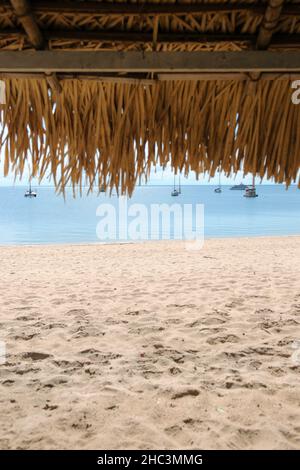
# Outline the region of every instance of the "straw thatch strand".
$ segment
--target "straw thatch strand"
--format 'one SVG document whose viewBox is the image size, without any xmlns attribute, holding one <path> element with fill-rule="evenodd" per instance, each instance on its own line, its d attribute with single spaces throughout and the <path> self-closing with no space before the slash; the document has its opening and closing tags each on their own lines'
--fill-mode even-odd
<svg viewBox="0 0 300 470">
<path fill-rule="evenodd" d="M 103 185 L 131 194 L 140 174 L 148 175 L 151 167 L 158 164 L 164 167 L 170 162 L 173 168 L 187 173 L 191 170 L 198 174 L 207 172 L 212 176 L 219 167 L 228 175 L 241 169 L 266 178 L 274 177 L 275 181 L 289 184 L 297 179 L 300 162 L 300 106 L 293 105 L 291 97 L 293 91 L 290 80 L 224 81 L 198 81 L 194 80 L 159 82 L 147 85 L 106 82 L 88 80 L 64 79 L 60 81 L 61 94 L 50 91 L 44 78 L 33 79 L 6 79 L 6 105 L 0 108 L 0 145 L 3 149 L 4 167 L 5 174 L 12 171 L 21 176 L 25 167 L 29 164 L 32 176 L 42 178 L 51 174 L 58 190 L 62 192 L 67 185 L 80 186 L 87 183 L 90 188 L 98 188 Z"/>
</svg>

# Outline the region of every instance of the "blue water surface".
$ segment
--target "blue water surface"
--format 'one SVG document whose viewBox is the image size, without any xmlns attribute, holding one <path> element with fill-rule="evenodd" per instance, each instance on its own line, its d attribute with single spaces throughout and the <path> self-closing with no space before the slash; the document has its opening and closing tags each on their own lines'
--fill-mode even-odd
<svg viewBox="0 0 300 470">
<path fill-rule="evenodd" d="M 242 191 L 231 191 L 229 186 L 223 186 L 222 194 L 215 193 L 212 185 L 198 185 L 182 186 L 182 193 L 178 198 L 171 197 L 172 186 L 145 186 L 137 187 L 132 198 L 127 201 L 128 205 L 141 204 L 148 208 L 153 204 L 181 204 L 204 205 L 204 232 L 206 238 L 282 235 L 300 234 L 300 190 L 292 185 L 287 191 L 284 185 L 257 185 L 258 198 L 252 199 L 245 198 Z M 96 231 L 99 218 L 96 211 L 100 204 L 111 204 L 117 209 L 119 200 L 115 193 L 110 197 L 104 193 L 79 196 L 74 199 L 71 190 L 67 190 L 66 201 L 61 195 L 57 195 L 52 187 L 35 187 L 38 195 L 35 199 L 24 198 L 26 187 L 0 187 L 0 245 L 7 245 L 69 243 L 94 243 L 99 242 Z M 163 229 L 156 234 L 156 238 L 160 239 L 165 237 Z M 115 238 L 107 241 L 115 242 Z"/>
</svg>

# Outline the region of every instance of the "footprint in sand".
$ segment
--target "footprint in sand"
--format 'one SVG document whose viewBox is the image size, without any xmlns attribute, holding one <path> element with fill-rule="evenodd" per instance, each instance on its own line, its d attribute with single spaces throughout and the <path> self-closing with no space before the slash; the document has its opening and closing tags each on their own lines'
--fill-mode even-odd
<svg viewBox="0 0 300 470">
<path fill-rule="evenodd" d="M 15 319 L 18 321 L 33 321 L 37 319 L 36 317 L 32 315 L 31 316 L 27 316 L 24 315 L 20 316 L 19 316 Z"/>
<path fill-rule="evenodd" d="M 199 390 L 190 388 L 192 389 L 187 389 L 180 391 L 174 393 L 171 397 L 172 400 L 174 400 L 182 398 L 189 396 L 193 397 L 197 397 L 200 393 Z"/>
<path fill-rule="evenodd" d="M 215 317 L 209 317 L 200 321 L 197 321 L 201 324 L 210 326 L 211 325 L 217 325 L 226 323 L 227 320 L 223 318 Z"/>
<path fill-rule="evenodd" d="M 169 370 L 170 374 L 173 375 L 177 375 L 182 373 L 182 370 L 180 368 L 176 367 L 171 367 Z"/>
<path fill-rule="evenodd" d="M 178 434 L 182 432 L 182 427 L 178 425 L 172 425 L 174 426 L 166 427 L 164 431 L 168 434 L 169 434 L 173 436 Z"/>
<path fill-rule="evenodd" d="M 107 365 L 105 364 L 109 365 L 111 360 L 115 360 L 121 358 L 122 356 L 121 354 L 115 353 L 103 353 L 100 351 L 92 348 L 86 350 L 80 351 L 80 354 L 82 354 L 86 356 L 90 359 L 92 360 L 96 359 L 100 360 L 101 364 Z"/>
<path fill-rule="evenodd" d="M 49 411 L 53 411 L 57 409 L 58 407 L 58 405 L 49 405 L 47 402 L 46 405 L 42 408 L 45 410 Z"/>
<path fill-rule="evenodd" d="M 10 386 L 14 384 L 15 382 L 16 381 L 9 379 L 4 380 L 2 383 L 1 381 L 2 385 L 6 386 Z"/>
<path fill-rule="evenodd" d="M 66 315 L 71 316 L 78 317 L 78 316 L 80 317 L 88 315 L 86 311 L 87 310 L 81 309 L 72 309 L 68 311 L 67 310 Z"/>
<path fill-rule="evenodd" d="M 224 336 L 219 336 L 207 339 L 207 343 L 213 345 L 215 345 L 221 343 L 236 343 L 240 340 L 239 339 L 237 336 L 233 335 L 228 335 Z"/>
<path fill-rule="evenodd" d="M 32 332 L 33 333 L 27 332 L 23 332 L 23 333 L 19 335 L 15 335 L 13 338 L 15 339 L 13 340 L 20 340 L 29 341 L 35 337 L 38 336 L 38 333 Z"/>
<path fill-rule="evenodd" d="M 244 449 L 251 448 L 255 447 L 255 443 L 260 441 L 261 439 L 262 431 L 258 429 L 253 429 L 241 428 L 236 431 L 234 436 L 232 439 L 230 447 L 235 448 Z"/>
<path fill-rule="evenodd" d="M 281 377 L 285 375 L 286 373 L 286 371 L 285 371 L 279 367 L 277 367 L 270 366 L 268 367 L 268 371 L 269 371 L 271 375 L 278 377 Z"/>
<path fill-rule="evenodd" d="M 23 353 L 22 356 L 23 359 L 30 359 L 34 361 L 38 361 L 47 359 L 48 358 L 52 356 L 49 354 L 37 352 L 25 352 L 27 353 Z"/>
</svg>

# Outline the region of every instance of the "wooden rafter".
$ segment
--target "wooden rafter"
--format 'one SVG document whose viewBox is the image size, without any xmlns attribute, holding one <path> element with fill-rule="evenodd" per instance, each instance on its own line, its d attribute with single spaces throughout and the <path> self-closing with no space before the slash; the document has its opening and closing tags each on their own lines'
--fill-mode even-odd
<svg viewBox="0 0 300 470">
<path fill-rule="evenodd" d="M 252 7 L 241 2 L 232 5 L 216 3 L 205 4 L 201 3 L 152 3 L 121 3 L 117 2 L 113 3 L 101 3 L 94 1 L 75 2 L 63 0 L 62 2 L 39 1 L 33 2 L 34 7 L 41 11 L 57 11 L 57 6 L 60 11 L 69 12 L 75 11 L 79 13 L 86 12 L 88 13 L 97 12 L 97 14 L 116 15 L 157 15 L 209 13 L 218 13 L 250 11 L 256 11 L 261 14 L 263 9 L 259 6 L 252 5 Z"/>
<path fill-rule="evenodd" d="M 48 40 L 64 40 L 62 39 L 72 40 L 108 42 L 143 43 L 152 42 L 153 38 L 152 32 L 119 31 L 119 30 L 85 31 L 71 30 L 43 30 L 44 37 Z M 238 42 L 242 41 L 251 42 L 255 42 L 255 36 L 250 34 L 230 33 L 216 33 L 178 32 L 159 32 L 157 35 L 157 42 L 223 42 Z M 0 31 L 0 37 L 17 36 L 24 36 L 24 33 L 18 29 L 5 29 Z"/>
</svg>

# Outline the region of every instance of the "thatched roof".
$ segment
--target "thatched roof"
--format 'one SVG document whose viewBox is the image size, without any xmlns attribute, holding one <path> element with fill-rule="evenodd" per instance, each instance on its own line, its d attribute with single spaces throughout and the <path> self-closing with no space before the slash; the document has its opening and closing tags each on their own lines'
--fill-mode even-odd
<svg viewBox="0 0 300 470">
<path fill-rule="evenodd" d="M 47 75 L 40 73 L 21 74 L 0 72 L 0 78 L 6 83 L 6 104 L 0 107 L 0 123 L 3 129 L 0 145 L 4 149 L 5 173 L 12 169 L 20 175 L 29 160 L 33 175 L 42 178 L 50 169 L 59 190 L 69 183 L 80 184 L 84 175 L 91 186 L 121 186 L 122 191 L 132 191 L 139 174 L 148 174 L 152 165 L 171 163 L 175 170 L 213 173 L 220 167 L 228 174 L 241 169 L 288 184 L 297 178 L 300 160 L 300 107 L 291 103 L 291 76 L 285 75 L 252 73 L 207 76 L 201 75 L 138 73 L 129 71 L 125 73 L 60 73 Z M 94 1 L 35 1 L 27 2 L 15 0 L 0 2 L 0 51 L 57 50 L 104 51 L 252 51 L 258 49 L 287 51 L 300 48 L 300 1 L 183 0 L 129 1 L 124 0 Z"/>
</svg>

